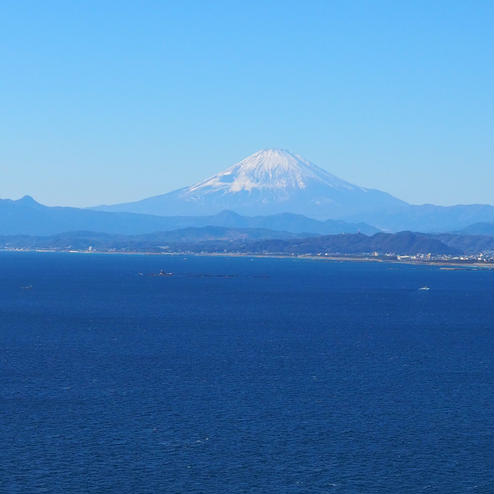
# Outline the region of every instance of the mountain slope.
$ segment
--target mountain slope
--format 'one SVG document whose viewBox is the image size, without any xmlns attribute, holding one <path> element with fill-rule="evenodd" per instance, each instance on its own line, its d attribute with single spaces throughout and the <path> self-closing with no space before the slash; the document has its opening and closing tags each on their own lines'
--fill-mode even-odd
<svg viewBox="0 0 494 494">
<path fill-rule="evenodd" d="M 424 205 L 408 205 L 385 211 L 375 212 L 364 212 L 357 214 L 345 216 L 344 220 L 350 222 L 365 222 L 372 221 L 372 224 L 382 230 L 396 231 L 405 230 L 428 232 L 443 232 L 460 231 L 476 223 L 492 223 L 494 219 L 494 206 L 481 204 L 446 206 L 438 206 L 430 204 Z"/>
<path fill-rule="evenodd" d="M 440 240 L 425 234 L 410 232 L 400 232 L 395 234 L 385 233 L 379 233 L 372 236 L 368 236 L 361 234 L 347 234 L 315 237 L 311 238 L 287 240 L 269 239 L 257 241 L 239 247 L 239 251 L 264 252 L 306 254 L 360 254 L 376 252 L 381 254 L 392 253 L 403 255 L 413 255 L 418 253 L 445 254 L 453 255 L 462 253 L 459 249 L 447 245 Z"/>
<path fill-rule="evenodd" d="M 484 222 L 480 222 L 478 223 L 472 224 L 466 227 L 455 233 L 466 235 L 483 235 L 494 236 L 494 223 Z"/>
<path fill-rule="evenodd" d="M 324 222 L 311 219 L 300 215 L 286 214 L 272 216 L 244 217 L 230 211 L 224 211 L 214 216 L 178 216 L 166 217 L 129 213 L 107 212 L 65 207 L 46 207 L 28 196 L 18 200 L 0 200 L 0 235 L 13 235 L 17 234 L 34 235 L 51 235 L 75 230 L 122 234 L 141 234 L 159 231 L 168 231 L 182 228 L 211 226 L 237 228 L 250 228 L 297 233 L 321 234 L 362 232 L 367 233 L 374 233 L 379 230 L 363 223 L 351 224 L 342 221 L 330 220 Z M 267 237 L 277 236 L 271 232 Z"/>
<path fill-rule="evenodd" d="M 101 206 L 95 209 L 110 211 L 124 211 L 160 215 L 190 215 L 215 214 L 226 209 L 245 215 L 268 215 L 289 212 L 320 219 L 339 218 L 364 211 L 390 210 L 407 204 L 384 192 L 356 186 L 337 177 L 297 155 L 285 150 L 268 149 L 257 152 L 222 172 L 194 185 L 140 201 L 109 206 Z"/>
<path fill-rule="evenodd" d="M 81 230 L 90 230 L 110 233 L 131 234 L 142 233 L 159 230 L 165 221 L 159 217 L 129 213 L 113 213 L 66 207 L 50 207 L 42 205 L 28 195 L 18 200 L 0 199 L 0 234 L 7 235 L 19 234 L 42 235 L 49 235 L 68 231 Z"/>
<path fill-rule="evenodd" d="M 436 239 L 448 246 L 458 250 L 466 254 L 473 254 L 481 252 L 494 252 L 494 239 L 492 235 L 456 234 L 432 234 L 431 237 Z"/>
<path fill-rule="evenodd" d="M 494 208 L 489 205 L 462 205 L 447 207 L 428 205 L 410 205 L 382 191 L 356 186 L 337 177 L 301 157 L 286 150 L 268 149 L 257 152 L 222 172 L 191 186 L 135 202 L 95 208 L 106 211 L 132 212 L 159 215 L 212 215 L 224 210 L 231 210 L 240 214 L 252 216 L 280 214 L 288 212 L 322 220 L 328 219 L 371 224 L 381 230 L 394 231 L 408 230 L 430 232 L 440 232 L 460 230 L 472 224 L 480 222 L 492 223 L 494 219 Z"/>
</svg>

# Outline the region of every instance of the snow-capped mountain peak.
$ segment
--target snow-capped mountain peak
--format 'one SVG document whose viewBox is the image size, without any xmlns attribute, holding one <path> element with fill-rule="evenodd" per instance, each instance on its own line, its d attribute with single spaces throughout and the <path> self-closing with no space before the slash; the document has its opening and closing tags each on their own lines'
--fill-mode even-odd
<svg viewBox="0 0 494 494">
<path fill-rule="evenodd" d="M 304 189 L 311 184 L 318 183 L 322 185 L 339 188 L 354 189 L 358 187 L 340 179 L 298 155 L 282 149 L 263 149 L 251 155 L 220 173 L 188 188 L 187 192 L 192 194 L 217 191 L 223 190 L 226 194 L 244 191 L 250 192 L 254 190 L 277 190 Z"/>
<path fill-rule="evenodd" d="M 249 216 L 273 214 L 288 212 L 300 214 L 321 219 L 350 217 L 354 214 L 403 206 L 405 203 L 383 192 L 356 186 L 337 177 L 298 155 L 282 149 L 264 149 L 253 154 L 223 171 L 207 179 L 190 186 L 132 203 L 109 206 L 103 209 L 111 211 L 126 211 L 162 215 L 211 215 L 226 210 Z"/>
</svg>

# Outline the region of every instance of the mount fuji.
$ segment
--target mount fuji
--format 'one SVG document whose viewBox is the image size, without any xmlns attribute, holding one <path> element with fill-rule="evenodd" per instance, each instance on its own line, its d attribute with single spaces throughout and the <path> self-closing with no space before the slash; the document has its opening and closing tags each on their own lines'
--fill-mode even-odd
<svg viewBox="0 0 494 494">
<path fill-rule="evenodd" d="M 321 220 L 341 220 L 352 222 L 363 222 L 386 231 L 412 230 L 426 232 L 456 231 L 478 222 L 492 223 L 494 219 L 494 207 L 480 204 L 451 206 L 411 205 L 383 191 L 357 186 L 339 178 L 298 155 L 282 149 L 265 149 L 251 155 L 227 169 L 194 185 L 138 201 L 107 206 L 100 206 L 92 209 L 113 212 L 127 212 L 163 216 L 197 216 L 214 215 L 226 210 L 249 216 L 275 215 L 288 212 Z"/>
<path fill-rule="evenodd" d="M 199 183 L 167 193 L 135 202 L 98 207 L 98 210 L 141 213 L 159 215 L 202 215 L 215 214 L 225 210 L 231 210 L 244 215 L 267 215 L 287 212 L 300 214 L 320 219 L 339 218 L 364 212 L 390 210 L 407 204 L 384 192 L 354 185 L 335 176 L 298 155 L 282 149 L 265 149 L 255 153 L 227 169 Z"/>
</svg>

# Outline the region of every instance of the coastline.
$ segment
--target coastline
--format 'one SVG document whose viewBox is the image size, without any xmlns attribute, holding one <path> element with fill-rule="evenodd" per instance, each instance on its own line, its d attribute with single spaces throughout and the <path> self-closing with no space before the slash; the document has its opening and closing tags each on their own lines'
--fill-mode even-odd
<svg viewBox="0 0 494 494">
<path fill-rule="evenodd" d="M 0 249 L 0 252 L 29 253 L 55 253 L 74 254 L 97 255 L 124 255 L 165 256 L 211 257 L 224 257 L 253 258 L 310 260 L 332 262 L 350 262 L 394 264 L 400 264 L 424 266 L 435 266 L 445 270 L 474 269 L 485 269 L 490 270 L 494 269 L 494 263 L 464 262 L 450 262 L 443 260 L 432 260 L 428 261 L 424 260 L 408 259 L 389 259 L 376 257 L 342 256 L 333 255 L 329 256 L 303 255 L 288 255 L 272 253 L 267 254 L 251 253 L 205 252 L 194 253 L 188 252 L 163 252 L 129 251 L 125 252 L 119 251 L 57 250 L 59 249 Z"/>
</svg>

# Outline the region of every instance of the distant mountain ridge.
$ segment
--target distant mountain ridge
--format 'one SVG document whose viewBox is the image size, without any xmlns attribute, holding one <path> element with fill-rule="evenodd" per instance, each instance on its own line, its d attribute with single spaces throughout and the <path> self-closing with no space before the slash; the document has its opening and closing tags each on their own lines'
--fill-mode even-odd
<svg viewBox="0 0 494 494">
<path fill-rule="evenodd" d="M 348 223 L 337 220 L 318 221 L 307 217 L 287 213 L 278 215 L 253 217 L 245 217 L 230 211 L 224 211 L 214 216 L 178 216 L 168 217 L 130 213 L 107 212 L 65 207 L 50 207 L 42 205 L 29 196 L 16 200 L 0 199 L 0 235 L 50 235 L 77 230 L 129 235 L 174 230 L 182 228 L 211 226 L 239 228 L 253 228 L 294 233 L 321 234 L 362 232 L 367 233 L 376 233 L 378 229 L 363 223 Z"/>
<path fill-rule="evenodd" d="M 345 234 L 326 236 L 321 236 L 303 239 L 269 239 L 253 242 L 248 245 L 240 246 L 240 251 L 289 253 L 302 254 L 360 254 L 376 252 L 381 254 L 390 253 L 401 255 L 429 254 L 438 255 L 449 255 L 476 254 L 482 252 L 494 252 L 494 238 L 484 236 L 438 235 L 404 231 L 396 233 L 380 233 L 370 236 L 359 234 Z"/>
<path fill-rule="evenodd" d="M 374 221 L 373 225 L 383 230 L 392 231 L 408 230 L 435 233 L 455 231 L 461 231 L 468 228 L 473 224 L 480 223 L 492 223 L 494 219 L 494 207 L 490 205 L 476 204 L 469 205 L 439 206 L 426 204 L 424 205 L 410 205 L 390 211 L 381 212 L 377 215 L 372 213 L 363 213 L 346 217 L 345 221 L 353 222 L 358 221 L 366 222 L 372 220 Z"/>
<path fill-rule="evenodd" d="M 97 250 L 102 251 L 133 252 L 154 252 L 158 253 L 177 252 L 288 254 L 307 254 L 314 255 L 327 254 L 358 255 L 374 253 L 384 254 L 391 253 L 401 255 L 427 254 L 440 255 L 454 255 L 486 253 L 494 253 L 494 237 L 484 236 L 444 234 L 440 235 L 416 233 L 417 232 L 379 233 L 369 236 L 361 233 L 330 235 L 307 237 L 300 235 L 279 232 L 275 234 L 257 229 L 240 229 L 220 227 L 199 227 L 140 235 L 118 235 L 90 232 L 70 232 L 49 236 L 29 236 L 25 235 L 7 236 L 0 236 L 0 248 L 9 249 Z"/>
<path fill-rule="evenodd" d="M 449 206 L 410 205 L 384 192 L 357 186 L 342 180 L 299 156 L 284 150 L 269 149 L 257 152 L 222 172 L 192 186 L 158 196 L 131 203 L 85 209 L 65 207 L 46 207 L 28 196 L 16 201 L 0 199 L 0 234 L 23 234 L 46 235 L 75 230 L 87 230 L 119 234 L 138 234 L 189 227 L 216 226 L 242 228 L 256 228 L 297 233 L 320 234 L 394 232 L 406 230 L 436 233 L 453 232 L 488 233 L 489 225 L 494 224 L 494 206 L 481 204 Z"/>
<path fill-rule="evenodd" d="M 460 230 L 474 223 L 494 221 L 494 207 L 490 205 L 460 205 L 448 207 L 429 205 L 411 205 L 383 191 L 357 186 L 341 179 L 296 154 L 280 149 L 266 149 L 257 152 L 223 171 L 194 185 L 135 202 L 100 206 L 92 209 L 104 211 L 129 212 L 169 216 L 174 215 L 213 215 L 227 209 L 243 215 L 254 216 L 288 213 L 298 214 L 321 220 L 331 219 L 357 223 L 363 222 L 372 225 L 381 230 L 392 231 L 407 230 L 437 232 Z"/>
<path fill-rule="evenodd" d="M 459 231 L 452 233 L 456 233 L 466 235 L 485 235 L 494 236 L 494 223 L 480 222 L 481 223 L 476 223 L 468 226 L 464 228 Z"/>
</svg>

